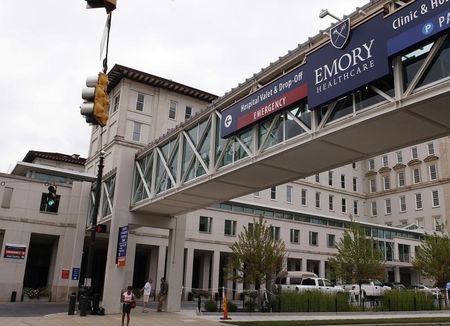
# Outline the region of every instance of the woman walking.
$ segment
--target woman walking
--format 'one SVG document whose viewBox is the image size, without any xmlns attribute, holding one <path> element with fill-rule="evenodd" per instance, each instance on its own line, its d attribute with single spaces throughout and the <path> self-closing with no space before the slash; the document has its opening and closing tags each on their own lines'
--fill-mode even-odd
<svg viewBox="0 0 450 326">
<path fill-rule="evenodd" d="M 129 326 L 130 318 L 130 312 L 133 307 L 131 306 L 136 303 L 135 302 L 134 296 L 132 292 L 132 287 L 128 285 L 127 290 L 127 291 L 122 294 L 121 301 L 123 303 L 122 312 L 122 326 L 124 326 L 124 320 L 126 314 L 127 316 L 127 326 Z"/>
</svg>

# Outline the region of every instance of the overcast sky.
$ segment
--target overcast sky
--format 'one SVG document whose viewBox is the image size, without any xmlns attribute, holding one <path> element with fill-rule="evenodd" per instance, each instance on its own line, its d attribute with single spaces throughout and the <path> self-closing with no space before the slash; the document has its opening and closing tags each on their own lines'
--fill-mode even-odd
<svg viewBox="0 0 450 326">
<path fill-rule="evenodd" d="M 220 96 L 269 64 L 329 26 L 334 20 L 329 17 L 322 19 L 318 17 L 320 10 L 326 8 L 339 17 L 352 12 L 358 7 L 362 7 L 369 0 L 277 0 L 117 0 L 119 6 L 113 13 L 110 41 L 109 69 L 117 63 L 197 88 Z M 96 74 L 101 70 L 100 51 L 100 42 L 107 15 L 103 9 L 85 9 L 85 0 L 41 0 L 37 1 L 0 1 L 0 49 L 1 67 L 0 89 L 2 93 L 0 104 L 0 172 L 10 172 L 17 161 L 21 161 L 29 150 L 35 150 L 87 156 L 91 129 L 80 115 L 81 92 L 87 76 Z"/>
</svg>

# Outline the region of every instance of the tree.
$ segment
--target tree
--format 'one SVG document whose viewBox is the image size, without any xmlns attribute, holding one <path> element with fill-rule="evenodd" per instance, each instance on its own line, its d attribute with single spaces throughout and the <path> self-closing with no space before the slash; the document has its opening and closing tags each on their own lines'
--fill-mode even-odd
<svg viewBox="0 0 450 326">
<path fill-rule="evenodd" d="M 450 281 L 450 240 L 448 236 L 443 234 L 441 235 L 435 234 L 426 234 L 416 252 L 416 256 L 413 262 L 413 266 L 425 276 L 428 277 L 434 278 L 437 284 L 436 285 L 440 287 L 445 287 L 446 282 Z"/>
<path fill-rule="evenodd" d="M 340 241 L 336 246 L 338 253 L 329 259 L 331 269 L 335 277 L 346 282 L 355 283 L 359 280 L 364 279 L 384 279 L 384 261 L 382 252 L 378 249 L 377 242 L 367 236 L 364 228 L 359 223 L 351 222 L 350 228 L 345 230 L 344 234 Z"/>
<path fill-rule="evenodd" d="M 232 251 L 227 266 L 228 277 L 236 281 L 255 284 L 255 288 L 259 290 L 261 284 L 266 284 L 266 288 L 269 286 L 273 275 L 281 271 L 286 253 L 286 249 L 284 241 L 280 239 L 275 239 L 272 235 L 271 229 L 261 215 L 260 220 L 253 220 L 252 227 L 248 228 L 244 226 L 244 230 L 238 236 L 238 240 L 229 247 Z"/>
</svg>

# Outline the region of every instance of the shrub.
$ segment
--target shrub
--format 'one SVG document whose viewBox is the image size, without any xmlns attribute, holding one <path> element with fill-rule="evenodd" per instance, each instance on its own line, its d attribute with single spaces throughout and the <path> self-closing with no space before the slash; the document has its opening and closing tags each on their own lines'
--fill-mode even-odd
<svg viewBox="0 0 450 326">
<path fill-rule="evenodd" d="M 212 300 L 207 300 L 209 301 L 205 301 L 204 306 L 205 310 L 208 312 L 216 312 L 217 310 L 216 302 Z"/>
<path fill-rule="evenodd" d="M 382 309 L 385 311 L 408 311 L 433 310 L 437 309 L 434 303 L 434 296 L 423 292 L 419 292 L 411 291 L 405 290 L 407 291 L 389 291 L 383 295 L 382 300 Z"/>
<path fill-rule="evenodd" d="M 23 296 L 25 296 L 31 299 L 37 299 L 41 297 L 49 297 L 51 296 L 51 292 L 49 288 L 45 287 L 41 288 L 36 288 L 38 289 L 29 288 L 23 288 L 22 292 L 23 294 Z"/>
<path fill-rule="evenodd" d="M 322 312 L 351 311 L 352 309 L 348 295 L 348 293 L 329 294 L 318 291 L 310 291 L 306 292 L 288 292 L 282 293 L 274 298 L 271 303 L 272 310 L 276 312 Z"/>
</svg>

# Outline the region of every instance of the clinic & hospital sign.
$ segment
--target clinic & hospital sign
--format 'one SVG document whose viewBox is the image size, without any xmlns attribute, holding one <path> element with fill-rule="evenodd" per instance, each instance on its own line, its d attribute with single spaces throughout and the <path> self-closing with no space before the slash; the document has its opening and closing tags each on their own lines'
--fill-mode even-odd
<svg viewBox="0 0 450 326">
<path fill-rule="evenodd" d="M 222 111 L 221 130 L 221 137 L 224 138 L 307 97 L 307 102 L 310 109 L 316 108 L 366 85 L 391 73 L 389 57 L 447 31 L 450 25 L 450 0 L 416 0 L 385 18 L 381 12 L 350 31 L 350 19 L 345 20 L 329 29 L 330 42 L 307 55 L 305 64 L 284 75 Z"/>
</svg>

